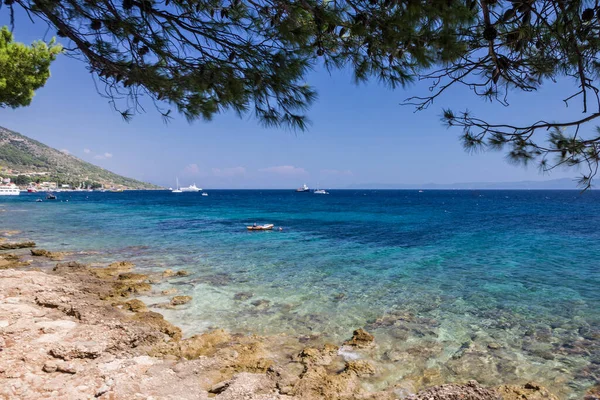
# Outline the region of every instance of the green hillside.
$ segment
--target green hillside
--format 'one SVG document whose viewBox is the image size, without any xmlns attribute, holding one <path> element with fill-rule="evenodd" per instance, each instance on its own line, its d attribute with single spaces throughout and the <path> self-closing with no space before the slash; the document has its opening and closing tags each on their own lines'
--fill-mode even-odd
<svg viewBox="0 0 600 400">
<path fill-rule="evenodd" d="M 77 186 L 81 184 L 98 186 L 103 185 L 107 187 L 120 187 L 128 189 L 158 189 L 158 186 L 121 176 L 57 150 L 30 138 L 2 127 L 0 127 L 0 176 L 12 178 L 18 184 L 23 184 L 23 181 L 52 181 Z M 36 173 L 47 173 L 43 175 L 36 175 Z"/>
</svg>

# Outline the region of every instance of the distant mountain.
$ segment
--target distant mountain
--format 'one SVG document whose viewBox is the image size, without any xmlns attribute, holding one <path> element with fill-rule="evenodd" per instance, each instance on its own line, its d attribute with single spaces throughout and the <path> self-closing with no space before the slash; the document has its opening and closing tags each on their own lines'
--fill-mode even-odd
<svg viewBox="0 0 600 400">
<path fill-rule="evenodd" d="M 44 181 L 53 181 L 65 184 L 78 185 L 82 183 L 100 185 L 107 187 L 119 187 L 129 189 L 156 189 L 158 186 L 121 176 L 60 151 L 25 136 L 2 127 L 0 127 L 0 177 L 23 175 Z"/>
<path fill-rule="evenodd" d="M 449 190 L 453 189 L 458 190 L 511 190 L 573 190 L 578 189 L 576 179 L 565 178 L 543 181 L 529 181 L 507 182 L 475 182 L 467 183 L 435 184 L 433 183 L 423 184 L 358 184 L 349 186 L 348 189 L 428 189 L 432 190 L 439 189 Z"/>
</svg>

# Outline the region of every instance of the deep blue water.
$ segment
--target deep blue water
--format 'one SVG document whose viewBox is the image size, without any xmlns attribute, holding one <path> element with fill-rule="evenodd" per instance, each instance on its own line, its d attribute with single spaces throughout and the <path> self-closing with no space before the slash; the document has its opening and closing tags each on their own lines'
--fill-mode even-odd
<svg viewBox="0 0 600 400">
<path fill-rule="evenodd" d="M 535 378 L 567 398 L 575 398 L 600 379 L 600 192 L 553 191 L 333 191 L 327 196 L 289 191 L 239 191 L 211 190 L 206 198 L 194 193 L 146 192 L 102 193 L 59 193 L 59 202 L 34 202 L 41 195 L 29 194 L 13 198 L 0 198 L 0 229 L 17 229 L 49 250 L 101 252 L 77 256 L 91 262 L 132 259 L 141 270 L 184 269 L 193 274 L 172 282 L 184 294 L 191 294 L 195 300 L 185 309 L 165 313 L 191 333 L 217 326 L 237 331 L 321 336 L 325 340 L 340 341 L 361 325 L 376 333 L 380 361 L 389 365 L 390 379 L 401 379 L 435 367 L 446 381 L 475 378 L 490 384 Z M 284 231 L 246 232 L 245 224 L 274 223 Z M 238 292 L 252 292 L 253 298 L 236 302 L 232 297 Z M 398 360 L 392 351 L 407 351 L 412 356 Z M 471 348 L 459 358 L 456 352 L 467 342 Z M 251 302 L 264 298 L 270 305 L 257 307 Z M 488 344 L 492 342 L 502 347 L 490 351 Z"/>
</svg>

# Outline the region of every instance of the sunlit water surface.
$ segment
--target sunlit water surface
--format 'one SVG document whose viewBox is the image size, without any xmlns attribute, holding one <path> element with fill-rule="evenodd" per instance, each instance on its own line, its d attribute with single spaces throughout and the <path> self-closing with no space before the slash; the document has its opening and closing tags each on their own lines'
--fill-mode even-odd
<svg viewBox="0 0 600 400">
<path fill-rule="evenodd" d="M 98 252 L 77 257 L 87 262 L 134 261 L 140 270 L 185 269 L 192 274 L 157 285 L 159 289 L 176 286 L 181 294 L 193 295 L 193 302 L 177 310 L 160 310 L 190 335 L 216 326 L 238 332 L 275 333 L 317 337 L 339 343 L 358 327 L 364 327 L 376 336 L 378 345 L 375 356 L 385 368 L 386 383 L 427 375 L 431 382 L 476 379 L 485 384 L 537 381 L 566 399 L 579 398 L 587 388 L 598 383 L 600 370 L 600 192 L 551 191 L 331 191 L 330 195 L 281 191 L 212 191 L 203 197 L 195 193 L 145 192 L 103 193 L 59 193 L 58 201 L 35 202 L 40 194 L 24 194 L 16 198 L 0 198 L 0 229 L 15 229 L 48 250 Z M 245 224 L 274 223 L 284 231 L 247 232 Z M 240 292 L 247 292 L 242 301 L 233 299 Z"/>
</svg>

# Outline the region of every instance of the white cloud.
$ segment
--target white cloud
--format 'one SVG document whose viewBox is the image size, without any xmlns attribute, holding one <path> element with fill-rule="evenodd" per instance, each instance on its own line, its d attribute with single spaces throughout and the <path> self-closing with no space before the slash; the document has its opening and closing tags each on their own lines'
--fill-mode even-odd
<svg viewBox="0 0 600 400">
<path fill-rule="evenodd" d="M 212 168 L 212 173 L 214 176 L 221 177 L 230 177 L 243 175 L 247 172 L 245 168 L 240 166 L 241 167 L 223 168 Z"/>
<path fill-rule="evenodd" d="M 84 148 L 83 152 L 87 154 L 91 153 L 91 150 L 87 148 Z"/>
<path fill-rule="evenodd" d="M 351 170 L 343 170 L 329 169 L 325 169 L 320 171 L 322 175 L 337 176 L 352 176 L 353 174 Z"/>
<path fill-rule="evenodd" d="M 70 155 L 70 151 L 67 149 L 61 149 L 60 152 L 61 152 L 68 155 L 69 153 Z"/>
<path fill-rule="evenodd" d="M 194 163 L 195 164 L 188 164 L 184 169 L 184 173 L 192 175 L 196 175 L 200 173 L 200 169 L 198 165 Z"/>
<path fill-rule="evenodd" d="M 259 168 L 259 172 L 264 172 L 276 174 L 281 175 L 289 176 L 308 175 L 307 171 L 303 168 L 287 165 L 282 166 L 276 166 L 260 169 Z"/>
<path fill-rule="evenodd" d="M 111 153 L 105 152 L 104 154 L 100 155 L 98 155 L 94 156 L 94 158 L 99 160 L 108 159 L 113 157 L 113 154 Z"/>
</svg>

